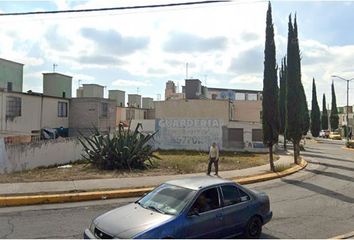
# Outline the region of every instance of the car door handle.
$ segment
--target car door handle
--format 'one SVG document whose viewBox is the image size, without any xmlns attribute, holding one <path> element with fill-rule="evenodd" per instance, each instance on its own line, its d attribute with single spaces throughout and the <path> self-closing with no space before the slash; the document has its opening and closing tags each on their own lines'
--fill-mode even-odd
<svg viewBox="0 0 354 240">
<path fill-rule="evenodd" d="M 216 218 L 222 219 L 223 218 L 223 214 L 221 213 L 217 213 L 216 216 Z"/>
</svg>

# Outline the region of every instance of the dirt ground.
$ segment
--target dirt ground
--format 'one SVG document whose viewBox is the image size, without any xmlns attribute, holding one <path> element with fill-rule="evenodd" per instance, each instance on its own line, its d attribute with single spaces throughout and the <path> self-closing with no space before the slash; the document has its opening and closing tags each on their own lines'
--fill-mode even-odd
<svg viewBox="0 0 354 240">
<path fill-rule="evenodd" d="M 153 167 L 145 170 L 133 170 L 132 172 L 120 170 L 109 171 L 96 169 L 91 163 L 85 162 L 74 163 L 68 168 L 58 168 L 58 166 L 37 169 L 9 174 L 0 174 L 0 183 L 26 182 L 49 181 L 58 181 L 92 179 L 119 178 L 126 177 L 151 176 L 206 172 L 208 160 L 208 155 L 205 153 L 190 151 L 186 152 L 178 151 L 163 151 L 156 154 L 162 159 L 153 159 Z M 219 167 L 220 171 L 229 170 L 242 169 L 267 164 L 269 160 L 268 154 L 236 153 L 226 152 L 228 153 L 221 153 L 220 158 Z M 275 155 L 275 159 L 280 158 Z"/>
</svg>

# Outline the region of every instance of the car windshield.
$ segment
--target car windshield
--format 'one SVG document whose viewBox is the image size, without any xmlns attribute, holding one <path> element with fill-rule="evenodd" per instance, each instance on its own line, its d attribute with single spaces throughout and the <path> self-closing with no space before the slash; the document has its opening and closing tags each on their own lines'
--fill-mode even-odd
<svg viewBox="0 0 354 240">
<path fill-rule="evenodd" d="M 195 191 L 193 190 L 177 186 L 167 184 L 163 184 L 155 189 L 136 203 L 140 204 L 144 208 L 151 209 L 158 212 L 165 214 L 176 215 L 180 213 L 186 205 L 192 198 L 195 194 Z"/>
</svg>

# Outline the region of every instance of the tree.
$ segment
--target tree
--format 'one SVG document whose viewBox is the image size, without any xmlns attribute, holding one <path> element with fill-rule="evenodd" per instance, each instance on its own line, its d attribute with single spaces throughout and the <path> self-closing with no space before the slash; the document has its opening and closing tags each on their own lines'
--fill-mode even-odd
<svg viewBox="0 0 354 240">
<path fill-rule="evenodd" d="M 317 99 L 316 87 L 315 83 L 315 79 L 313 77 L 312 95 L 312 102 L 311 121 L 311 133 L 313 137 L 318 137 L 321 129 L 320 111 Z"/>
<path fill-rule="evenodd" d="M 279 100 L 279 133 L 284 135 L 284 149 L 286 149 L 286 100 L 286 94 L 287 96 L 286 90 L 287 80 L 286 82 L 287 72 L 286 74 L 287 68 L 286 62 L 286 58 L 285 56 L 282 60 L 281 67 L 279 74 L 280 81 Z"/>
<path fill-rule="evenodd" d="M 303 132 L 301 133 L 306 136 L 310 128 L 310 116 L 307 103 L 307 100 L 303 86 L 301 86 L 301 95 L 302 103 L 303 119 L 302 128 Z"/>
<path fill-rule="evenodd" d="M 331 86 L 332 94 L 332 103 L 331 108 L 330 121 L 331 129 L 334 130 L 338 129 L 339 121 L 338 111 L 336 102 L 336 98 L 334 86 L 334 84 L 332 81 L 332 88 Z"/>
<path fill-rule="evenodd" d="M 304 112 L 302 91 L 303 91 L 301 80 L 301 63 L 298 40 L 297 31 L 296 17 L 295 15 L 294 26 L 292 24 L 291 15 L 289 16 L 288 33 L 287 60 L 287 129 L 286 133 L 288 139 L 292 141 L 294 146 L 294 161 L 297 165 L 300 151 L 299 144 L 303 134 Z"/>
<path fill-rule="evenodd" d="M 265 54 L 264 63 L 263 93 L 262 110 L 263 142 L 269 147 L 270 167 L 271 171 L 275 171 L 273 157 L 273 145 L 278 142 L 279 129 L 278 106 L 278 95 L 277 74 L 275 42 L 274 41 L 274 30 L 272 20 L 271 9 L 271 5 L 269 1 L 267 13 L 266 24 L 266 34 L 265 47 L 264 54 Z"/>
<path fill-rule="evenodd" d="M 321 123 L 321 127 L 323 130 L 327 130 L 328 128 L 328 114 L 326 106 L 326 101 L 325 94 L 323 94 L 322 109 Z"/>
</svg>

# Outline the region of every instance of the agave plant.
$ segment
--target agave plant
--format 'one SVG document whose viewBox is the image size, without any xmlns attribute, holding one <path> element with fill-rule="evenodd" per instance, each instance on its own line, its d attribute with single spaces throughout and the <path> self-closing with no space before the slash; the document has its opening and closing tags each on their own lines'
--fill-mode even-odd
<svg viewBox="0 0 354 240">
<path fill-rule="evenodd" d="M 141 123 L 137 124 L 135 130 L 131 132 L 130 123 L 126 131 L 121 123 L 118 130 L 118 131 L 112 134 L 103 135 L 95 126 L 91 131 L 91 136 L 84 136 L 82 133 L 79 140 L 83 147 L 85 153 L 82 155 L 84 159 L 88 160 L 93 164 L 100 169 L 110 170 L 115 169 L 129 169 L 130 171 L 133 169 L 145 169 L 150 166 L 152 166 L 151 157 L 159 158 L 153 154 L 153 147 L 149 144 L 152 140 L 157 131 L 151 134 L 143 134 L 140 130 L 142 127 Z"/>
</svg>

